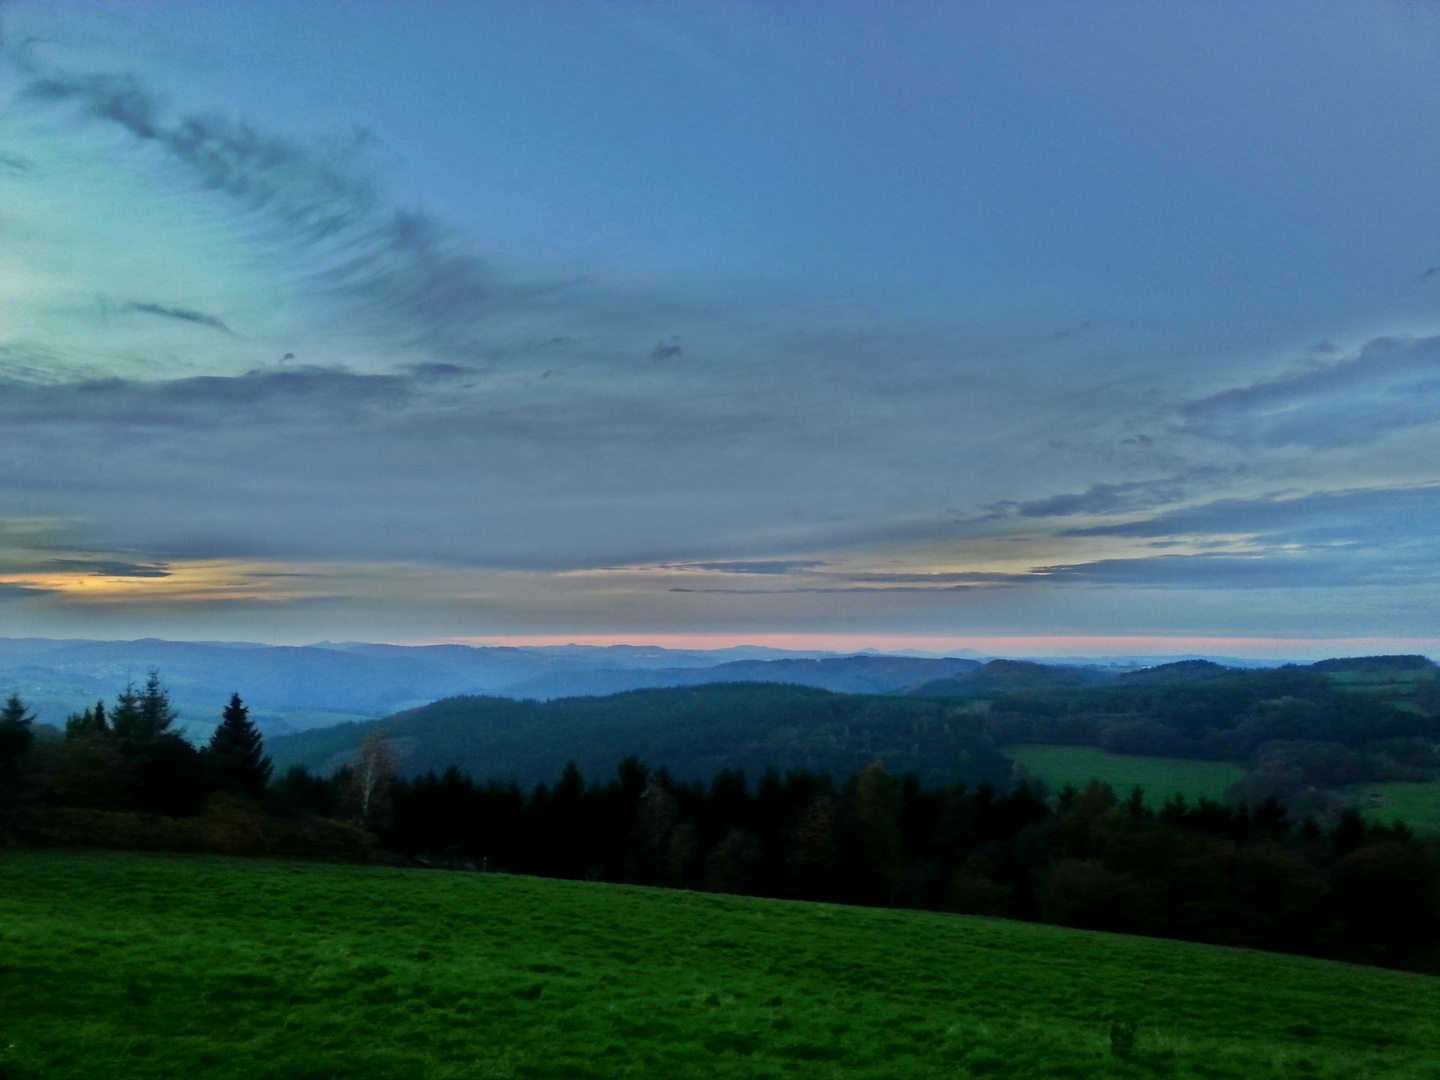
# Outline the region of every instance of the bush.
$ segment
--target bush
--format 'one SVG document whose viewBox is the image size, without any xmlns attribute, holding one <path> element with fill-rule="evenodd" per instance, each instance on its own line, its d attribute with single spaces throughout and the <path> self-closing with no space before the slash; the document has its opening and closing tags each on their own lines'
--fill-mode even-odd
<svg viewBox="0 0 1440 1080">
<path fill-rule="evenodd" d="M 1124 931 L 1133 927 L 1141 900 L 1141 888 L 1130 875 L 1112 871 L 1097 859 L 1061 859 L 1047 875 L 1041 886 L 1039 898 L 1043 922 L 1080 928 Z"/>
<path fill-rule="evenodd" d="M 364 863 L 377 861 L 375 841 L 368 833 L 351 825 L 315 817 L 286 820 L 274 818 L 234 798 L 220 796 L 212 799 L 201 816 L 179 819 L 144 813 L 70 808 L 43 809 L 26 814 L 17 832 L 22 843 L 46 847 L 85 847 L 127 850 L 174 851 L 260 857 L 276 857 Z"/>
</svg>

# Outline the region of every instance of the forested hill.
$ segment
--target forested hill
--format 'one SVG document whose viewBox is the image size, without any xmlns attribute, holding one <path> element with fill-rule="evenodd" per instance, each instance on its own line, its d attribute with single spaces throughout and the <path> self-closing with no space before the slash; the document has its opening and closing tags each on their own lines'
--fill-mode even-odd
<svg viewBox="0 0 1440 1080">
<path fill-rule="evenodd" d="M 1375 656 L 1254 670 L 1235 669 L 1204 661 L 1186 661 L 1123 674 L 1100 681 L 1077 669 L 1046 669 L 1038 665 L 999 660 L 968 673 L 912 688 L 911 695 L 966 704 L 966 711 L 985 718 L 985 727 L 1001 742 L 1093 743 L 1119 752 L 1222 759 L 1244 759 L 1266 743 L 1282 740 L 1329 741 L 1357 747 L 1376 740 L 1440 736 L 1440 674 L 1435 663 L 1422 656 Z"/>
<path fill-rule="evenodd" d="M 1049 673 L 1026 670 L 1038 666 L 999 661 L 963 674 L 914 688 L 910 693 L 948 704 L 975 719 L 998 745 L 1030 743 L 1089 745 L 1123 754 L 1233 761 L 1246 766 L 1248 776 L 1233 794 L 1254 804 L 1274 795 L 1300 812 L 1322 812 L 1335 800 L 1325 793 L 1362 783 L 1398 781 L 1424 782 L 1440 778 L 1440 670 L 1424 656 L 1373 656 L 1256 670 L 1237 669 L 1203 661 L 1173 663 L 1096 681 L 1077 671 Z"/>
<path fill-rule="evenodd" d="M 944 702 L 895 696 L 846 695 L 802 686 L 763 683 L 720 683 L 696 687 L 637 690 L 609 696 L 539 702 L 490 697 L 455 697 L 393 716 L 381 722 L 408 775 L 455 766 L 479 780 L 514 780 L 524 784 L 553 781 L 571 759 L 589 776 L 610 775 L 619 760 L 632 755 L 683 780 L 708 779 L 723 769 L 742 769 L 756 777 L 767 768 L 816 770 L 845 776 L 878 759 L 895 775 L 912 772 L 928 783 L 989 781 L 1004 786 L 1011 775 L 1011 763 L 982 735 L 975 720 L 946 716 L 951 710 Z M 269 740 L 267 745 L 279 768 L 299 763 L 324 773 L 345 765 L 373 723 L 350 723 Z"/>
</svg>

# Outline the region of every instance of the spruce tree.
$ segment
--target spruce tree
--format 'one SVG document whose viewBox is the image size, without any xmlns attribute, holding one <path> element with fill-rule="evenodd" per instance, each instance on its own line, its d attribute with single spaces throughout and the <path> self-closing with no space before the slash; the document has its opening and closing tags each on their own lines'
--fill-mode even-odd
<svg viewBox="0 0 1440 1080">
<path fill-rule="evenodd" d="M 249 711 L 238 694 L 233 695 L 222 713 L 222 720 L 212 736 L 208 749 L 217 788 L 255 796 L 264 792 L 273 768 L 271 759 L 263 753 L 263 739 L 257 728 L 249 719 Z"/>
<path fill-rule="evenodd" d="M 138 691 L 129 683 L 118 696 L 109 718 L 111 728 L 122 741 L 136 748 L 152 745 L 166 737 L 177 735 L 170 727 L 179 715 L 170 703 L 168 692 L 163 685 L 157 670 L 152 668 L 143 687 Z"/>
<path fill-rule="evenodd" d="M 30 746 L 33 736 L 31 726 L 35 718 L 18 694 L 12 693 L 0 708 L 0 772 L 8 771 Z"/>
<path fill-rule="evenodd" d="M 103 699 L 97 701 L 93 708 L 87 708 L 81 712 L 67 717 L 66 721 L 65 734 L 67 738 L 91 736 L 105 736 L 110 734 L 111 730 L 107 722 L 105 706 Z"/>
<path fill-rule="evenodd" d="M 138 697 L 138 715 L 139 721 L 137 733 L 140 741 L 147 742 L 155 741 L 163 736 L 172 734 L 171 725 L 178 717 L 178 713 L 171 705 L 168 692 L 161 683 L 158 670 L 152 668 L 148 674 L 146 682 Z"/>
<path fill-rule="evenodd" d="M 110 730 L 120 739 L 126 742 L 136 741 L 139 737 L 140 719 L 139 696 L 132 683 L 127 682 L 126 686 L 117 696 L 116 701 L 109 713 Z"/>
</svg>

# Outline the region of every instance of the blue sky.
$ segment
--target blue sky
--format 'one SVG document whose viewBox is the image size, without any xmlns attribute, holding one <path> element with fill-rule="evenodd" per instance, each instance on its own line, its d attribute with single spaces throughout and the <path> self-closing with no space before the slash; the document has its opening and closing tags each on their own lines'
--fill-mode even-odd
<svg viewBox="0 0 1440 1080">
<path fill-rule="evenodd" d="M 0 606 L 8 633 L 317 640 L 829 640 L 879 644 L 1042 640 L 1069 654 L 1103 642 L 1280 643 L 1297 656 L 1343 638 L 1435 653 L 1440 554 L 1440 8 L 1416 3 L 836 3 L 18 3 L 4 5 L 0 181 Z"/>
</svg>

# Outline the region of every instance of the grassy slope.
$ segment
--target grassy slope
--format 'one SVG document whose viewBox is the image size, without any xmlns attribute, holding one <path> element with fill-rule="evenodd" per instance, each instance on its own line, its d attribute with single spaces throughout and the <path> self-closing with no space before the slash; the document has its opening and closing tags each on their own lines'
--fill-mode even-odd
<svg viewBox="0 0 1440 1080">
<path fill-rule="evenodd" d="M 844 908 L 533 879 L 169 856 L 10 852 L 0 853 L 0 1070 L 6 1078 L 235 1077 L 667 1077 L 1208 1077 L 1440 1077 L 1440 979 L 1318 961 L 955 916 Z M 1108 1019 L 1113 1013 L 1140 1020 L 1136 1058 L 1126 1063 L 1109 1056 Z"/>
<path fill-rule="evenodd" d="M 1149 802 L 1157 805 L 1173 794 L 1182 794 L 1192 801 L 1202 796 L 1221 801 L 1227 788 L 1243 779 L 1245 771 L 1233 763 L 1115 754 L 1094 747 L 1016 744 L 1003 747 L 1002 752 L 1042 779 L 1055 791 L 1069 783 L 1080 789 L 1091 779 L 1106 780 L 1123 798 L 1136 786 L 1144 787 Z"/>
</svg>

